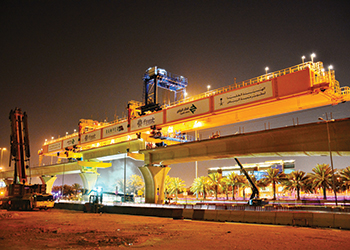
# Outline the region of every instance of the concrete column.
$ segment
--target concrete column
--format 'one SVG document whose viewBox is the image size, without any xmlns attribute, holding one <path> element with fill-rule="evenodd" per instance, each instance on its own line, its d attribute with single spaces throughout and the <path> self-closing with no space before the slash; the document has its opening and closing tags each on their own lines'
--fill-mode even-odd
<svg viewBox="0 0 350 250">
<path fill-rule="evenodd" d="M 83 173 L 79 173 L 80 176 L 83 182 L 83 186 L 86 191 L 87 189 L 87 193 L 91 193 L 90 192 L 95 186 L 97 179 L 98 175 L 99 175 L 98 173 L 90 172 L 87 172 Z M 86 195 L 84 195 L 83 199 L 86 200 Z"/>
<path fill-rule="evenodd" d="M 152 203 L 161 204 L 164 202 L 165 178 L 169 171 L 170 171 L 170 167 L 166 166 L 159 166 L 161 167 L 153 166 L 142 166 L 144 167 L 139 167 L 145 181 L 145 202 L 148 203 Z"/>
<path fill-rule="evenodd" d="M 55 181 L 58 178 L 55 176 L 41 176 L 39 177 L 43 184 L 46 184 L 46 193 L 51 193 L 52 191 L 53 185 Z"/>
</svg>

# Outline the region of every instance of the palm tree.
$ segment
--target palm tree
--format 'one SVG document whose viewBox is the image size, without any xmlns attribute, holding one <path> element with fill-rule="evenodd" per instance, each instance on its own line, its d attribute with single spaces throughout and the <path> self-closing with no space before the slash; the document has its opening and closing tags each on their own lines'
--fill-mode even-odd
<svg viewBox="0 0 350 250">
<path fill-rule="evenodd" d="M 317 164 L 315 168 L 312 169 L 313 173 L 310 173 L 307 175 L 311 184 L 314 189 L 322 188 L 323 190 L 323 195 L 325 200 L 327 199 L 326 192 L 327 189 L 331 189 L 332 183 L 332 171 L 328 164 Z"/>
<path fill-rule="evenodd" d="M 81 185 L 77 183 L 73 183 L 75 184 L 72 184 L 72 188 L 74 192 L 75 197 L 76 196 L 79 190 L 80 191 L 82 189 Z"/>
<path fill-rule="evenodd" d="M 285 179 L 282 183 L 284 187 L 284 191 L 292 191 L 290 192 L 296 191 L 297 193 L 297 200 L 300 200 L 300 191 L 303 190 L 304 190 L 304 188 L 308 179 L 305 172 L 298 170 L 286 175 L 286 181 Z"/>
<path fill-rule="evenodd" d="M 276 200 L 276 184 L 277 184 L 284 180 L 285 176 L 285 174 L 281 172 L 282 173 L 278 172 L 281 170 L 270 167 L 268 170 L 267 168 L 266 175 L 261 179 L 262 183 L 263 183 L 267 185 L 272 183 L 273 189 L 273 200 Z"/>
<path fill-rule="evenodd" d="M 131 192 L 135 195 L 137 195 L 137 191 L 142 189 L 144 187 L 144 183 L 142 177 L 138 175 L 132 175 L 128 181 L 128 185 L 131 190 Z"/>
<path fill-rule="evenodd" d="M 164 187 L 165 199 L 168 199 L 168 195 L 170 186 L 171 177 L 168 175 L 166 175 L 164 183 Z"/>
<path fill-rule="evenodd" d="M 347 190 L 350 188 L 350 166 L 346 168 L 341 170 L 340 173 L 340 178 L 341 178 L 344 189 Z"/>
<path fill-rule="evenodd" d="M 246 197 L 245 190 L 246 188 L 251 186 L 249 184 L 247 180 L 247 178 L 243 175 L 237 175 L 237 186 L 240 188 L 242 188 L 243 198 L 244 201 L 245 199 L 245 195 Z"/>
<path fill-rule="evenodd" d="M 238 187 L 240 183 L 238 181 L 238 176 L 235 172 L 231 172 L 227 177 L 226 175 L 226 181 L 227 185 L 231 186 L 232 190 L 232 200 L 236 200 L 235 199 L 234 192 L 235 194 L 236 187 Z"/>
<path fill-rule="evenodd" d="M 217 196 L 220 185 L 221 187 L 220 179 L 223 177 L 218 173 L 212 173 L 208 175 L 209 181 L 209 185 L 213 188 L 215 195 L 215 199 L 217 199 Z"/>
<path fill-rule="evenodd" d="M 226 194 L 226 200 L 228 200 L 228 193 L 230 185 L 228 183 L 228 179 L 225 175 L 225 177 L 222 177 L 220 180 L 220 184 L 224 193 Z"/>
<path fill-rule="evenodd" d="M 196 178 L 193 183 L 190 189 L 190 191 L 197 194 L 202 193 L 203 195 L 203 199 L 207 198 L 206 197 L 206 193 L 208 188 L 208 177 L 202 176 L 197 178 Z"/>
<path fill-rule="evenodd" d="M 170 179 L 169 192 L 171 194 L 175 194 L 176 196 L 176 203 L 178 199 L 178 193 L 183 191 L 183 190 L 185 186 L 184 181 L 177 177 Z"/>
</svg>

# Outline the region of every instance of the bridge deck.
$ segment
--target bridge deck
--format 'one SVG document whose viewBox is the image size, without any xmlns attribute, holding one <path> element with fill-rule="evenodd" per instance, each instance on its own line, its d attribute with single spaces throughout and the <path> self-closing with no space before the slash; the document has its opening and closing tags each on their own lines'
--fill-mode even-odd
<svg viewBox="0 0 350 250">
<path fill-rule="evenodd" d="M 167 165 L 186 162 L 237 157 L 260 157 L 303 156 L 318 156 L 329 155 L 328 143 L 327 126 L 326 122 L 320 122 L 301 125 L 293 126 L 256 132 L 221 137 L 214 139 L 198 141 L 182 144 L 148 150 L 141 151 L 145 156 L 145 164 L 156 164 Z M 342 156 L 350 156 L 350 118 L 328 122 L 330 134 L 332 154 Z"/>
</svg>

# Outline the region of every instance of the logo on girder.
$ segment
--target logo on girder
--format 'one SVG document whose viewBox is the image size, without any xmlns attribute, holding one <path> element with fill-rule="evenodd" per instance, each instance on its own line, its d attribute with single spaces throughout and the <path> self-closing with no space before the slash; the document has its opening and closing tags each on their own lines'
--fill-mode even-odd
<svg viewBox="0 0 350 250">
<path fill-rule="evenodd" d="M 197 108 L 193 103 L 192 106 L 190 108 L 191 113 L 194 114 L 194 113 L 197 109 Z"/>
</svg>

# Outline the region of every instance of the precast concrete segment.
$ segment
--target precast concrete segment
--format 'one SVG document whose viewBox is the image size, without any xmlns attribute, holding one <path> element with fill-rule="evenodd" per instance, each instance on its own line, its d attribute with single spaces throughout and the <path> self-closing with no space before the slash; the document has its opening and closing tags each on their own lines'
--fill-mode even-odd
<svg viewBox="0 0 350 250">
<path fill-rule="evenodd" d="M 318 156 L 329 155 L 327 127 L 325 122 L 312 123 L 268 130 L 243 134 L 225 136 L 214 139 L 198 141 L 148 150 L 142 150 L 141 153 L 145 154 L 145 164 L 161 164 L 166 165 L 186 162 L 228 158 L 237 157 L 260 157 L 273 156 L 277 157 L 286 156 Z M 350 118 L 336 120 L 328 123 L 331 142 L 332 155 L 350 156 Z"/>
<path fill-rule="evenodd" d="M 83 156 L 84 160 L 95 159 L 113 155 L 117 155 L 122 153 L 133 152 L 141 150 L 145 148 L 145 142 L 140 139 L 134 139 L 136 140 L 132 140 L 109 145 L 91 149 L 87 150 L 81 152 Z"/>
<path fill-rule="evenodd" d="M 148 203 L 154 203 L 161 204 L 164 202 L 165 194 L 164 196 L 165 186 L 165 178 L 167 174 L 170 170 L 170 167 L 164 166 L 156 167 L 158 166 L 144 166 L 139 168 L 142 174 L 145 181 L 145 202 Z"/>
</svg>

